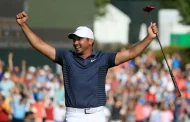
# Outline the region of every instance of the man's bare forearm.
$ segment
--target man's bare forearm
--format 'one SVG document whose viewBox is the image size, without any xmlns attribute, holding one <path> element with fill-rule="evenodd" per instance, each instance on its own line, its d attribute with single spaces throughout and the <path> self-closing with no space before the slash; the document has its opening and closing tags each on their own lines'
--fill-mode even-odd
<svg viewBox="0 0 190 122">
<path fill-rule="evenodd" d="M 26 23 L 25 23 L 21 25 L 20 26 L 25 35 L 32 47 L 33 47 L 38 50 L 39 48 L 37 47 L 44 43 L 37 35 L 32 32 L 32 31 Z"/>
<path fill-rule="evenodd" d="M 153 38 L 149 37 L 150 36 L 146 36 L 142 41 L 136 44 L 129 49 L 130 58 L 132 59 L 136 57 L 142 53 L 151 42 L 152 42 Z"/>
<path fill-rule="evenodd" d="M 50 45 L 47 44 L 42 40 L 33 32 L 32 31 L 29 27 L 26 22 L 27 22 L 28 16 L 25 12 L 23 12 L 16 15 L 16 20 L 18 24 L 19 24 L 21 28 L 28 40 L 32 47 L 39 51 L 39 52 L 43 54 L 49 58 L 54 61 L 55 59 L 55 48 Z"/>
<path fill-rule="evenodd" d="M 115 63 L 117 65 L 118 65 L 134 58 L 141 54 L 152 41 L 155 37 L 156 39 L 156 37 L 158 33 L 158 29 L 155 23 L 152 24 L 152 22 L 148 28 L 148 35 L 140 42 L 128 49 L 127 50 L 118 52 L 116 56 Z"/>
</svg>

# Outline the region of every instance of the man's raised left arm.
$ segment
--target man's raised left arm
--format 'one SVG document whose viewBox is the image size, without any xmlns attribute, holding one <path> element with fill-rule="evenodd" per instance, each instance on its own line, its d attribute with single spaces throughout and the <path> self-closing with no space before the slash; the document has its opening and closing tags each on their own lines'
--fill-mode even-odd
<svg viewBox="0 0 190 122">
<path fill-rule="evenodd" d="M 118 65 L 134 58 L 141 54 L 152 41 L 155 37 L 156 38 L 157 33 L 158 35 L 158 29 L 155 23 L 152 24 L 152 22 L 148 28 L 148 35 L 140 42 L 136 44 L 130 48 L 128 49 L 117 53 L 115 60 L 115 64 Z"/>
</svg>

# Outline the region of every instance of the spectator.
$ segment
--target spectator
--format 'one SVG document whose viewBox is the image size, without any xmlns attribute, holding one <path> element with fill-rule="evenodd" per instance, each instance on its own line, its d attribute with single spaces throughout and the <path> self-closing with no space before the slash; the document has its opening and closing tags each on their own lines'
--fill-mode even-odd
<svg viewBox="0 0 190 122">
<path fill-rule="evenodd" d="M 3 76 L 3 69 L 4 63 L 0 58 L 0 82 L 2 80 Z"/>
<path fill-rule="evenodd" d="M 172 112 L 169 110 L 169 106 L 167 104 L 161 103 L 161 107 L 160 116 L 160 122 L 172 122 L 174 119 Z"/>
<path fill-rule="evenodd" d="M 10 107 L 9 103 L 7 103 L 5 99 L 7 99 L 4 97 L 6 96 L 1 93 L 0 96 L 0 122 L 9 122 L 9 116 L 11 113 L 11 105 Z"/>
<path fill-rule="evenodd" d="M 136 122 L 141 122 L 145 121 L 146 117 L 145 118 L 145 114 L 143 110 L 144 108 L 145 100 L 143 99 L 139 99 L 139 100 L 136 105 L 135 110 L 135 118 Z"/>
<path fill-rule="evenodd" d="M 10 80 L 10 73 L 8 72 L 7 71 L 4 75 L 3 79 L 0 83 L 0 87 L 2 88 L 5 93 L 5 96 L 8 97 L 10 96 L 10 92 L 13 87 L 15 86 L 14 82 Z"/>
<path fill-rule="evenodd" d="M 104 113 L 106 117 L 106 122 L 109 122 L 109 118 L 111 117 L 111 113 L 109 109 L 106 107 L 104 107 Z"/>
<path fill-rule="evenodd" d="M 150 102 L 146 102 L 143 108 L 144 115 L 145 117 L 145 121 L 148 122 L 150 118 L 150 115 L 152 111 L 152 106 Z"/>
<path fill-rule="evenodd" d="M 24 98 L 19 99 L 21 100 L 14 100 L 13 103 L 12 107 L 13 109 L 13 117 L 12 122 L 24 122 L 24 120 L 26 112 L 26 99 Z"/>
<path fill-rule="evenodd" d="M 113 108 L 111 113 L 112 117 L 111 122 L 121 122 L 121 118 L 119 117 L 121 117 L 120 113 L 121 109 L 122 106 L 120 105 L 122 105 L 120 96 L 117 96 L 114 101 L 116 102 L 114 103 Z"/>
<path fill-rule="evenodd" d="M 45 109 L 43 101 L 43 95 L 40 91 L 37 96 L 37 101 L 34 103 L 33 104 L 34 109 L 36 109 L 36 113 L 35 111 L 34 116 L 35 122 L 42 122 L 45 115 Z"/>
<path fill-rule="evenodd" d="M 53 114 L 54 109 L 54 105 L 53 100 L 50 100 L 46 106 L 45 107 L 45 116 L 46 114 L 45 122 L 54 122 L 54 112 Z"/>
<path fill-rule="evenodd" d="M 173 62 L 169 54 L 166 54 L 166 59 L 170 68 L 172 67 L 172 62 Z M 162 62 L 163 64 L 163 68 L 166 70 L 168 70 L 168 67 L 164 58 Z"/>
<path fill-rule="evenodd" d="M 105 111 L 108 122 L 113 121 L 133 122 L 138 121 L 149 122 L 186 122 L 190 121 L 190 66 L 188 63 L 184 70 L 180 68 L 174 68 L 173 70 L 176 80 L 184 99 L 176 99 L 174 92 L 174 86 L 169 73 L 164 67 L 160 67 L 160 64 L 155 59 L 152 53 L 148 53 L 148 57 L 144 56 L 143 58 L 139 57 L 133 62 L 127 62 L 116 68 L 109 69 L 106 79 L 106 85 L 107 101 Z M 0 111 L 0 120 L 11 121 L 10 117 L 14 121 L 24 121 L 28 122 L 41 121 L 50 121 L 61 122 L 65 119 L 64 92 L 64 83 L 62 74 L 54 74 L 49 66 L 45 65 L 41 68 L 39 67 L 29 66 L 27 72 L 26 61 L 22 60 L 22 67 L 14 66 L 14 63 L 12 59 L 14 53 L 10 53 L 9 55 L 8 70 L 3 71 L 2 67 L 5 65 L 1 59 L 0 62 L 0 104 L 1 102 Z M 147 59 L 149 63 L 146 63 Z"/>
<path fill-rule="evenodd" d="M 152 113 L 151 111 L 150 120 L 149 122 L 161 122 L 160 119 L 160 112 L 158 103 L 154 103 Z"/>
<path fill-rule="evenodd" d="M 34 113 L 36 113 L 36 109 L 31 105 L 33 104 L 29 104 L 29 108 L 26 113 L 24 121 L 27 122 L 35 122 Z"/>
<path fill-rule="evenodd" d="M 128 106 L 126 114 L 125 122 L 135 122 L 136 118 L 135 120 L 135 112 L 134 114 L 135 108 L 135 103 L 136 105 L 135 100 L 131 100 L 128 102 Z"/>
<path fill-rule="evenodd" d="M 65 89 L 64 91 L 64 86 L 63 82 L 61 82 L 59 88 L 58 88 L 55 90 L 56 94 L 55 92 L 56 98 L 56 104 L 59 104 L 59 102 L 64 101 L 64 95 Z"/>
<path fill-rule="evenodd" d="M 181 58 L 178 53 L 174 53 L 172 57 L 172 67 L 173 69 L 180 68 L 181 64 Z"/>
<path fill-rule="evenodd" d="M 63 122 L 65 117 L 66 110 L 65 109 L 64 102 L 62 101 L 61 100 L 57 106 L 55 106 L 54 114 L 54 118 L 55 122 Z"/>
</svg>

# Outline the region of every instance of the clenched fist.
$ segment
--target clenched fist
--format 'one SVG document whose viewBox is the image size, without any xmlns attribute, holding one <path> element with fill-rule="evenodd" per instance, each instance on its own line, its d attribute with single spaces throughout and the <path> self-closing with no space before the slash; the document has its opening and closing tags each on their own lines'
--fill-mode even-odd
<svg viewBox="0 0 190 122">
<path fill-rule="evenodd" d="M 158 29 L 156 25 L 156 23 L 151 23 L 149 27 L 148 28 L 148 33 L 149 37 L 154 38 L 156 37 L 158 33 Z"/>
<path fill-rule="evenodd" d="M 21 25 L 25 24 L 28 18 L 28 15 L 24 12 L 20 13 L 16 15 L 16 20 L 19 25 Z"/>
</svg>

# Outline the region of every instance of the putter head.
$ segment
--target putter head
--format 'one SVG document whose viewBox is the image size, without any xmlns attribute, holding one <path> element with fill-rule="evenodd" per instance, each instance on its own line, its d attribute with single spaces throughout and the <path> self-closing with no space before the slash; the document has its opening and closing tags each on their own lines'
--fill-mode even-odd
<svg viewBox="0 0 190 122">
<path fill-rule="evenodd" d="M 151 6 L 147 6 L 143 8 L 143 11 L 150 13 L 154 8 L 155 10 L 155 7 Z"/>
</svg>

